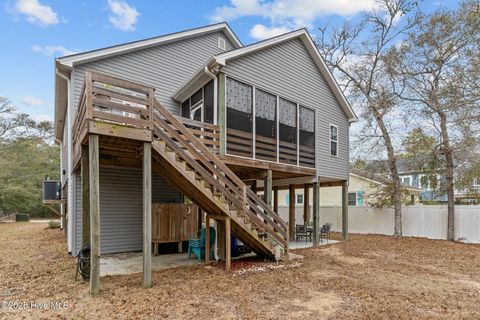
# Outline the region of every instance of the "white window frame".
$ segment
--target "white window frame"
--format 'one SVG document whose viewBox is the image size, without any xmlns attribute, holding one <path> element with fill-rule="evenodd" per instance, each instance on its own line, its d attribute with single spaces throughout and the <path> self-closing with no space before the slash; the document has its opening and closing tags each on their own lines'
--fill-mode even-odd
<svg viewBox="0 0 480 320">
<path fill-rule="evenodd" d="M 295 197 L 295 203 L 296 205 L 300 205 L 304 204 L 304 201 L 305 199 L 303 194 L 299 193 L 300 194 L 296 194 Z M 298 200 L 299 196 L 301 196 L 302 200 L 300 203 Z"/>
<path fill-rule="evenodd" d="M 347 205 L 350 206 L 355 206 L 356 208 L 358 201 L 358 196 L 356 191 L 352 191 L 354 192 L 348 192 L 347 199 Z M 355 203 L 354 205 L 350 205 L 349 203 L 350 201 L 350 197 L 349 199 L 350 194 L 354 194 L 355 196 Z"/>
<path fill-rule="evenodd" d="M 333 124 L 329 124 L 329 132 L 328 130 L 329 137 L 330 147 L 329 145 L 330 155 L 331 157 L 335 157 L 337 158 L 339 157 L 338 153 L 339 149 L 339 133 L 338 126 Z M 335 127 L 337 135 L 336 134 L 337 139 L 336 140 L 332 140 L 332 127 Z M 334 156 L 332 153 L 332 142 L 336 142 L 336 153 Z"/>
<path fill-rule="evenodd" d="M 472 182 L 472 186 L 475 187 L 476 187 L 480 186 L 479 181 L 478 183 L 478 178 L 474 177 L 476 178 L 473 178 Z"/>
</svg>

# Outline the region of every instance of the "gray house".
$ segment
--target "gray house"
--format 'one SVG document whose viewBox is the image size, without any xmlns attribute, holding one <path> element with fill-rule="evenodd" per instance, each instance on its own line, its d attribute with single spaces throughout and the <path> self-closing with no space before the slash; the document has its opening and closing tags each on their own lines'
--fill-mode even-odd
<svg viewBox="0 0 480 320">
<path fill-rule="evenodd" d="M 280 252 L 288 252 L 288 242 L 295 237 L 295 205 L 292 201 L 289 221 L 284 221 L 277 215 L 278 189 L 288 189 L 295 200 L 295 189 L 313 190 L 314 242 L 318 242 L 319 187 L 343 186 L 345 204 L 349 169 L 349 124 L 358 119 L 325 64 L 307 31 L 302 29 L 249 45 L 243 46 L 227 24 L 222 23 L 68 56 L 56 59 L 55 94 L 55 119 L 56 139 L 61 146 L 62 193 L 66 202 L 61 208 L 67 218 L 68 250 L 74 256 L 86 243 L 92 247 L 91 291 L 98 292 L 98 262 L 100 254 L 144 250 L 144 285 L 149 286 L 151 243 L 157 253 L 159 243 L 184 241 L 197 234 L 202 225 L 207 228 L 207 253 L 210 221 L 216 222 L 219 256 L 230 262 L 230 235 L 233 234 L 258 254 L 273 258 Z M 262 199 L 256 193 L 260 186 L 266 192 Z M 344 205 L 344 235 L 348 231 Z"/>
</svg>

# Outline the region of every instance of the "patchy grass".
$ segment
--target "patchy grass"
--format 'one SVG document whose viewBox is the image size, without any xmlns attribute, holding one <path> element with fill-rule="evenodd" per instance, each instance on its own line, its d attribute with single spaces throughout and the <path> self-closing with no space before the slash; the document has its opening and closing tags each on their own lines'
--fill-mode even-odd
<svg viewBox="0 0 480 320">
<path fill-rule="evenodd" d="M 238 272 L 246 265 L 239 265 L 235 274 L 226 274 L 220 267 L 198 266 L 153 272 L 153 288 L 145 289 L 141 287 L 142 274 L 101 278 L 102 294 L 95 298 L 88 296 L 88 283 L 74 280 L 76 260 L 66 255 L 65 238 L 61 230 L 47 228 L 47 224 L 31 223 L 0 223 L 0 301 L 15 302 L 67 302 L 68 308 L 61 310 L 0 310 L 0 318 L 14 319 L 63 318 L 81 319 L 106 318 L 130 319 L 141 318 L 161 318 L 280 319 L 381 319 L 444 318 L 480 319 L 480 246 L 414 238 L 395 240 L 390 237 L 369 235 L 353 235 L 348 242 L 311 249 L 297 250 L 306 258 L 292 262 L 289 267 L 275 268 L 263 268 L 263 262 L 257 265 L 261 272 Z M 255 262 L 247 266 L 255 269 Z"/>
</svg>

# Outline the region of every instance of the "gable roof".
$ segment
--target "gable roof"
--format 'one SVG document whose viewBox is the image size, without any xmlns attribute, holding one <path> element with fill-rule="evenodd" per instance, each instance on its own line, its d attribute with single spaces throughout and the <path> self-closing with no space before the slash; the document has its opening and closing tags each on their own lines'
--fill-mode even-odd
<svg viewBox="0 0 480 320">
<path fill-rule="evenodd" d="M 359 121 L 353 109 L 346 99 L 338 84 L 330 71 L 307 30 L 303 28 L 268 39 L 222 53 L 214 56 L 191 77 L 172 97 L 174 100 L 182 102 L 198 85 L 194 85 L 202 80 L 209 80 L 210 78 L 205 76 L 206 71 L 205 67 L 212 68 L 218 66 L 225 66 L 228 61 L 234 59 L 251 54 L 260 50 L 297 38 L 301 40 L 332 92 L 345 113 L 350 122 Z"/>
<path fill-rule="evenodd" d="M 151 38 L 112 46 L 65 56 L 61 57 L 55 59 L 55 119 L 54 123 L 55 129 L 55 140 L 59 142 L 62 138 L 64 127 L 64 120 L 66 112 L 66 107 L 68 103 L 67 83 L 73 66 L 98 60 L 152 47 L 170 43 L 211 33 L 222 31 L 236 48 L 244 46 L 243 45 L 227 23 L 224 22 L 215 24 L 187 30 Z"/>
<path fill-rule="evenodd" d="M 361 170 L 354 168 L 350 168 L 349 176 L 356 177 L 358 178 L 380 186 L 384 187 L 392 183 L 392 181 L 391 180 L 380 175 L 371 173 L 367 171 Z M 422 189 L 413 186 L 402 184 L 403 187 L 408 190 L 413 191 L 422 191 Z"/>
<path fill-rule="evenodd" d="M 234 47 L 238 48 L 243 46 L 241 42 L 226 22 L 222 22 L 220 23 L 206 26 L 160 36 L 121 44 L 94 50 L 79 53 L 57 58 L 56 61 L 61 64 L 68 67 L 78 64 L 85 63 L 133 51 L 139 50 L 166 43 L 213 32 L 223 31 L 228 39 L 231 41 Z"/>
</svg>

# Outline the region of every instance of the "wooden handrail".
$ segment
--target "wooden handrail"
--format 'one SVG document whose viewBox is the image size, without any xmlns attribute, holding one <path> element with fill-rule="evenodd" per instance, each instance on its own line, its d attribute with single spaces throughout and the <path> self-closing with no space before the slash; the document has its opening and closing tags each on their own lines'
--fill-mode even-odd
<svg viewBox="0 0 480 320">
<path fill-rule="evenodd" d="M 157 101 L 155 101 L 155 109 L 159 114 L 154 117 L 156 124 L 165 131 L 174 136 L 177 141 L 184 147 L 179 148 L 174 141 L 160 130 L 154 130 L 173 149 L 183 154 L 179 155 L 196 170 L 201 174 L 203 179 L 209 183 L 212 187 L 221 191 L 226 197 L 230 201 L 247 214 L 252 221 L 265 229 L 272 229 L 282 235 L 280 239 L 274 232 L 270 234 L 279 242 L 286 247 L 287 245 L 285 239 L 287 232 L 287 225 L 283 221 L 261 198 L 256 195 L 216 156 L 210 152 L 198 138 L 174 116 Z M 188 155 L 184 153 L 183 148 L 188 150 L 195 156 L 197 160 L 205 166 L 211 173 L 205 172 L 205 167 L 195 165 Z M 218 179 L 209 179 L 215 175 Z M 257 214 L 265 220 L 257 218 Z M 167 120 L 175 129 L 168 125 Z"/>
</svg>

